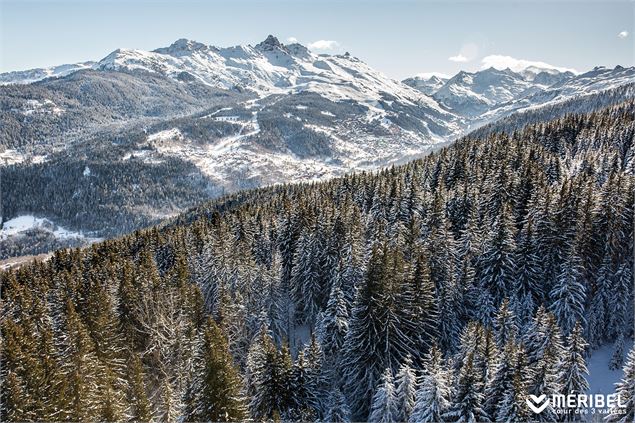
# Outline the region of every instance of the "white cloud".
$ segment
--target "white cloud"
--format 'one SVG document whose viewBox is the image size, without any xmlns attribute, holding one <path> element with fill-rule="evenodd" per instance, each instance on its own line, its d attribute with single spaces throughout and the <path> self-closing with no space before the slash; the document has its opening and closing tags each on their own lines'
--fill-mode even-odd
<svg viewBox="0 0 635 423">
<path fill-rule="evenodd" d="M 492 67 L 501 70 L 508 68 L 516 72 L 524 70 L 530 67 L 535 67 L 543 69 L 550 69 L 562 72 L 569 71 L 574 73 L 578 73 L 575 69 L 555 66 L 544 62 L 519 59 L 510 56 L 500 55 L 490 55 L 483 58 L 481 62 L 482 64 L 482 69 L 486 69 Z"/>
<path fill-rule="evenodd" d="M 454 56 L 449 57 L 448 60 L 453 62 L 462 63 L 469 62 L 475 59 L 478 55 L 479 47 L 476 43 L 472 42 L 468 42 L 463 44 L 458 54 Z"/>
<path fill-rule="evenodd" d="M 625 30 L 620 32 L 619 31 L 618 36 L 619 38 L 624 39 L 628 37 L 629 33 L 629 32 Z"/>
<path fill-rule="evenodd" d="M 414 75 L 424 80 L 428 80 L 434 76 L 444 79 L 449 79 L 450 75 L 444 73 L 438 72 L 423 72 L 425 73 L 421 73 Z"/>
<path fill-rule="evenodd" d="M 449 57 L 448 60 L 454 62 L 460 62 L 458 63 L 468 62 L 469 60 L 468 58 L 460 53 L 458 55 Z"/>
<path fill-rule="evenodd" d="M 329 40 L 318 40 L 316 41 L 308 44 L 308 48 L 312 50 L 332 50 L 336 48 L 340 45 L 337 41 Z"/>
<path fill-rule="evenodd" d="M 292 44 L 294 43 L 298 43 L 298 39 L 294 37 L 288 37 L 286 40 L 287 42 Z"/>
</svg>

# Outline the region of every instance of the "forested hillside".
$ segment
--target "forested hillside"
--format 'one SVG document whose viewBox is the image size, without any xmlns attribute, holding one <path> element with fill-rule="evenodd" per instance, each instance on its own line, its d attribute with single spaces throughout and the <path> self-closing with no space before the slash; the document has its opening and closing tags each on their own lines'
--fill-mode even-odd
<svg viewBox="0 0 635 423">
<path fill-rule="evenodd" d="M 376 173 L 360 173 L 319 183 L 278 186 L 235 194 L 201 206 L 161 226 L 79 250 L 57 251 L 49 261 L 2 273 L 2 421 L 57 420 L 143 421 L 156 420 L 219 421 L 282 419 L 300 421 L 521 421 L 535 418 L 524 404 L 528 394 L 586 392 L 584 359 L 591 350 L 610 341 L 616 344 L 612 367 L 621 367 L 625 339 L 633 338 L 633 211 L 635 180 L 635 101 L 631 100 L 595 113 L 570 115 L 509 134 L 494 134 L 480 139 L 468 137 L 426 158 Z M 538 417 L 549 422 L 557 417 L 550 407 Z M 627 376 L 623 386 L 632 386 L 632 361 Z"/>
</svg>

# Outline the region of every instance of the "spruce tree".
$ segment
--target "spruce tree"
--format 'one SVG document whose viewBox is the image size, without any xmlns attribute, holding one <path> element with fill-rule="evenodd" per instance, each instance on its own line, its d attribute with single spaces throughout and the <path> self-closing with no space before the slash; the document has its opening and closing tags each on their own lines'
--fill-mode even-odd
<svg viewBox="0 0 635 423">
<path fill-rule="evenodd" d="M 346 402 L 346 399 L 339 388 L 334 388 L 331 392 L 328 402 L 328 410 L 325 417 L 325 421 L 329 422 L 338 423 L 350 423 L 350 411 L 348 406 Z"/>
<path fill-rule="evenodd" d="M 587 344 L 582 337 L 582 328 L 581 323 L 577 322 L 568 338 L 566 347 L 560 362 L 560 371 L 558 379 L 562 395 L 579 394 L 584 393 L 590 388 L 584 375 L 588 373 L 584 357 Z M 563 417 L 568 421 L 575 421 L 581 418 L 580 414 L 570 413 Z"/>
<path fill-rule="evenodd" d="M 243 421 L 246 416 L 246 406 L 241 395 L 241 382 L 237 370 L 229 353 L 227 342 L 219 327 L 209 318 L 203 331 L 200 349 L 195 370 L 195 376 L 190 389 L 189 402 L 186 412 L 187 420 L 200 421 Z"/>
<path fill-rule="evenodd" d="M 510 308 L 508 299 L 506 299 L 502 302 L 495 319 L 496 341 L 499 348 L 505 347 L 510 340 L 514 342 L 518 332 L 518 328 L 516 324 L 516 319 L 513 312 Z"/>
<path fill-rule="evenodd" d="M 128 396 L 131 407 L 131 419 L 135 421 L 144 422 L 149 422 L 152 418 L 151 406 L 147 395 L 144 380 L 144 374 L 141 361 L 138 355 L 134 353 L 132 353 L 128 361 L 128 381 L 129 391 Z"/>
<path fill-rule="evenodd" d="M 340 368 L 342 385 L 350 407 L 353 420 L 364 419 L 368 414 L 373 390 L 386 368 L 394 368 L 409 354 L 415 354 L 404 333 L 412 329 L 412 321 L 402 314 L 406 304 L 400 303 L 398 293 L 403 284 L 404 276 L 403 262 L 397 253 L 383 245 L 374 247 L 368 266 L 365 283 L 358 289 L 349 324 L 349 330 L 345 340 Z"/>
<path fill-rule="evenodd" d="M 417 381 L 415 372 L 412 366 L 412 362 L 409 356 L 405 358 L 398 371 L 395 380 L 395 393 L 397 414 L 396 415 L 396 421 L 400 422 L 404 422 L 408 421 L 414 407 L 417 388 Z"/>
<path fill-rule="evenodd" d="M 395 394 L 395 388 L 393 382 L 392 372 L 390 368 L 386 368 L 377 387 L 372 399 L 371 404 L 370 413 L 368 417 L 368 422 L 373 423 L 390 423 L 399 422 L 398 418 L 397 401 Z"/>
<path fill-rule="evenodd" d="M 447 411 L 443 415 L 443 421 L 446 420 L 459 423 L 466 423 L 489 422 L 490 418 L 482 407 L 483 403 L 483 396 L 476 388 L 477 375 L 475 373 L 473 365 L 474 353 L 469 353 L 464 364 L 461 368 L 454 387 L 454 392 L 451 403 Z"/>
<path fill-rule="evenodd" d="M 623 369 L 624 374 L 621 380 L 616 385 L 615 393 L 619 396 L 619 403 L 625 406 L 623 407 L 616 407 L 610 410 L 610 414 L 605 417 L 605 420 L 609 422 L 622 423 L 627 423 L 635 421 L 635 347 L 630 350 L 627 358 L 626 363 Z"/>
<path fill-rule="evenodd" d="M 428 353 L 425 361 L 424 374 L 416 394 L 416 398 L 414 407 L 409 419 L 409 423 L 441 422 L 443 417 L 450 404 L 451 387 L 450 386 L 450 375 L 448 370 L 444 366 L 440 350 L 434 345 Z"/>
<path fill-rule="evenodd" d="M 552 300 L 551 309 L 556 317 L 563 332 L 566 335 L 570 334 L 576 322 L 584 321 L 584 307 L 586 296 L 586 289 L 580 278 L 579 260 L 575 254 L 570 253 L 567 261 L 563 261 L 560 266 L 560 271 L 557 276 L 557 280 L 550 293 L 550 296 Z"/>
</svg>

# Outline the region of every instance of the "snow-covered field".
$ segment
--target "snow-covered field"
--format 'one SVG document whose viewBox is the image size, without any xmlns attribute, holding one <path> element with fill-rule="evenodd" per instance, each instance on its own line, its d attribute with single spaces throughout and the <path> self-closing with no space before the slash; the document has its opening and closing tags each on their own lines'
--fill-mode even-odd
<svg viewBox="0 0 635 423">
<path fill-rule="evenodd" d="M 602 393 L 605 394 L 613 393 L 615 390 L 615 383 L 619 381 L 623 375 L 622 369 L 610 370 L 609 365 L 613 352 L 613 344 L 607 344 L 598 349 L 593 352 L 587 361 L 587 365 L 589 372 L 587 378 L 590 388 L 588 392 L 590 394 Z M 626 340 L 624 347 L 624 361 L 629 350 L 633 347 L 633 340 Z"/>
<path fill-rule="evenodd" d="M 22 215 L 9 220 L 5 222 L 0 230 L 0 240 L 4 240 L 8 238 L 33 229 L 43 230 L 51 233 L 57 238 L 62 239 L 77 238 L 84 239 L 90 242 L 95 242 L 101 240 L 98 238 L 93 238 L 87 237 L 82 233 L 69 230 L 55 224 L 50 220 L 46 218 L 36 217 L 32 215 Z"/>
<path fill-rule="evenodd" d="M 47 155 L 32 155 L 26 154 L 14 149 L 7 149 L 0 152 L 0 166 L 4 165 L 8 165 L 19 164 L 29 160 L 33 163 L 41 163 L 47 160 Z"/>
</svg>

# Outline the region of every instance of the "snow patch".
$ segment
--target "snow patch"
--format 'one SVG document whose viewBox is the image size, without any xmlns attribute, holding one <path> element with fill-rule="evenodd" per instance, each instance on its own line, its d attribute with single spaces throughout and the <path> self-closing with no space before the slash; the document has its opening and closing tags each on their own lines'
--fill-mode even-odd
<svg viewBox="0 0 635 423">
<path fill-rule="evenodd" d="M 599 393 L 608 394 L 615 392 L 615 383 L 619 382 L 623 375 L 623 369 L 610 370 L 609 367 L 614 348 L 614 344 L 606 344 L 592 352 L 587 361 L 587 366 L 589 373 L 587 380 L 589 384 L 589 389 L 586 393 L 593 394 Z M 624 341 L 624 362 L 626 362 L 626 357 L 628 353 L 633 346 L 633 339 Z"/>
<path fill-rule="evenodd" d="M 184 138 L 182 132 L 177 128 L 172 128 L 172 129 L 161 131 L 147 136 L 147 141 L 167 141 L 176 139 L 181 140 Z"/>
<path fill-rule="evenodd" d="M 34 229 L 40 229 L 51 233 L 56 237 L 61 239 L 78 238 L 84 238 L 92 242 L 101 240 L 97 238 L 90 238 L 86 237 L 80 232 L 69 230 L 55 224 L 50 220 L 46 218 L 39 218 L 32 215 L 22 215 L 6 221 L 0 230 L 0 239 L 4 240 L 11 236 L 19 235 L 21 233 Z"/>
<path fill-rule="evenodd" d="M 0 153 L 0 166 L 5 165 L 13 165 L 23 163 L 27 161 L 34 164 L 42 163 L 47 160 L 47 155 L 29 155 L 14 149 L 7 149 Z"/>
</svg>

